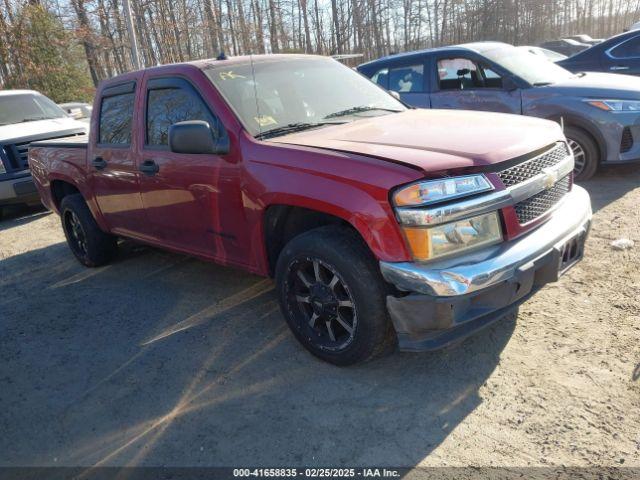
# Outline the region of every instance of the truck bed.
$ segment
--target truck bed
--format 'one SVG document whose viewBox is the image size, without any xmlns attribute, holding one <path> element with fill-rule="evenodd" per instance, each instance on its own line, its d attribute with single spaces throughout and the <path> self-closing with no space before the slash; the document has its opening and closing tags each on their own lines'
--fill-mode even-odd
<svg viewBox="0 0 640 480">
<path fill-rule="evenodd" d="M 52 196 L 55 186 L 51 183 L 58 182 L 79 187 L 84 184 L 83 180 L 86 174 L 88 135 L 82 135 L 32 142 L 29 146 L 28 156 L 29 164 L 34 182 L 40 194 L 42 202 L 47 208 L 57 211 L 57 206 L 55 200 Z"/>
</svg>

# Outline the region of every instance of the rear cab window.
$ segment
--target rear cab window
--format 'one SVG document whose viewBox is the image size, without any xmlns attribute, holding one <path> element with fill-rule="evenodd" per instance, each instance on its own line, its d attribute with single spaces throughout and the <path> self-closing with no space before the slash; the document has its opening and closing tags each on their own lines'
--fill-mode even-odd
<svg viewBox="0 0 640 480">
<path fill-rule="evenodd" d="M 100 108 L 98 139 L 98 144 L 103 145 L 128 146 L 131 145 L 132 127 L 135 98 L 135 82 L 129 82 L 129 83 L 106 88 L 103 90 Z"/>
</svg>

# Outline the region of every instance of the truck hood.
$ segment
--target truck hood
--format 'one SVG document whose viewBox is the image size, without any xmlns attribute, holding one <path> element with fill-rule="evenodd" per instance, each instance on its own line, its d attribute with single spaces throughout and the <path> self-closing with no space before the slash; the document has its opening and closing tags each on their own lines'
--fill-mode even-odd
<svg viewBox="0 0 640 480">
<path fill-rule="evenodd" d="M 560 126 L 553 122 L 534 118 L 508 114 L 453 110 L 415 110 L 364 119 L 345 124 L 320 128 L 274 138 L 268 141 L 273 142 L 322 148 L 371 156 L 416 167 L 427 173 L 432 173 L 460 168 L 487 166 L 528 154 L 564 138 Z"/>
<path fill-rule="evenodd" d="M 617 99 L 629 99 L 636 100 L 640 99 L 640 78 L 635 76 L 607 73 L 586 73 L 579 76 L 574 76 L 565 80 L 543 87 L 536 87 L 541 91 L 545 90 L 552 93 L 575 96 L 580 96 L 586 98 Z"/>
<path fill-rule="evenodd" d="M 61 118 L 43 120 L 0 126 L 0 142 L 4 143 L 22 139 L 28 139 L 32 137 L 39 137 L 50 134 L 54 136 L 72 131 L 88 131 L 88 125 L 82 123 L 72 118 L 65 117 Z"/>
</svg>

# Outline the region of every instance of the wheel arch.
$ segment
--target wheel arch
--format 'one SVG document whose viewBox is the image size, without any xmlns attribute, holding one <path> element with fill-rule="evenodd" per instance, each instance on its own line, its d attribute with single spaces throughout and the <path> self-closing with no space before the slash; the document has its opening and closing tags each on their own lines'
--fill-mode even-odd
<svg viewBox="0 0 640 480">
<path fill-rule="evenodd" d="M 262 235 L 268 272 L 270 276 L 274 276 L 276 263 L 281 252 L 288 241 L 303 233 L 318 227 L 329 225 L 339 225 L 352 230 L 369 250 L 375 259 L 382 259 L 387 258 L 391 255 L 407 255 L 404 243 L 400 241 L 392 248 L 393 252 L 390 252 L 390 239 L 386 238 L 386 244 L 380 240 L 385 235 L 374 229 L 363 219 L 354 214 L 334 205 L 306 205 L 298 203 L 272 203 L 264 209 L 262 228 Z M 398 235 L 398 240 L 402 239 Z"/>
<path fill-rule="evenodd" d="M 570 126 L 581 129 L 595 141 L 599 155 L 598 164 L 602 163 L 607 157 L 607 150 L 606 141 L 600 130 L 590 121 L 581 117 L 571 114 L 556 114 L 547 118 L 548 119 L 557 122 L 564 126 Z"/>
<path fill-rule="evenodd" d="M 86 203 L 95 220 L 103 231 L 108 231 L 106 223 L 93 197 L 88 190 L 86 183 L 80 181 L 76 181 L 72 178 L 65 175 L 57 174 L 52 174 L 49 179 L 49 192 L 53 209 L 59 214 L 60 212 L 60 205 L 64 197 L 71 194 L 80 194 Z"/>
</svg>

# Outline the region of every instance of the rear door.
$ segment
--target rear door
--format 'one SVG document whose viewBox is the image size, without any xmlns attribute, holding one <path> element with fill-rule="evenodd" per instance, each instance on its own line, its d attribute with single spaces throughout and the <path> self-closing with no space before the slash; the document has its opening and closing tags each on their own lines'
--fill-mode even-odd
<svg viewBox="0 0 640 480">
<path fill-rule="evenodd" d="M 432 76 L 433 84 L 431 95 L 431 108 L 477 110 L 521 114 L 521 93 L 520 89 L 509 91 L 503 88 L 503 75 L 487 63 L 468 55 L 462 54 L 449 55 L 442 54 L 434 58 L 435 63 Z"/>
<path fill-rule="evenodd" d="M 132 79 L 103 89 L 100 93 L 98 118 L 91 131 L 91 145 L 88 157 L 88 180 L 94 193 L 96 202 L 110 230 L 120 235 L 137 237 L 144 236 L 144 213 L 140 193 L 139 179 L 135 155 L 135 136 L 131 134 L 136 115 L 136 89 L 139 82 L 137 78 Z"/>
<path fill-rule="evenodd" d="M 603 70 L 613 73 L 619 73 L 636 75 L 640 75 L 640 34 L 622 42 L 607 50 L 602 58 L 602 64 Z"/>
<path fill-rule="evenodd" d="M 142 201 L 154 236 L 165 245 L 196 254 L 228 258 L 231 250 L 227 244 L 236 240 L 220 224 L 220 209 L 224 207 L 222 193 L 227 185 L 235 184 L 238 169 L 237 164 L 229 163 L 219 156 L 210 154 L 180 154 L 171 152 L 168 147 L 168 130 L 173 123 L 190 120 L 204 120 L 221 134 L 226 134 L 216 115 L 193 84 L 185 78 L 176 76 L 147 77 L 145 82 L 143 110 L 146 114 L 142 120 L 140 159 Z"/>
</svg>

